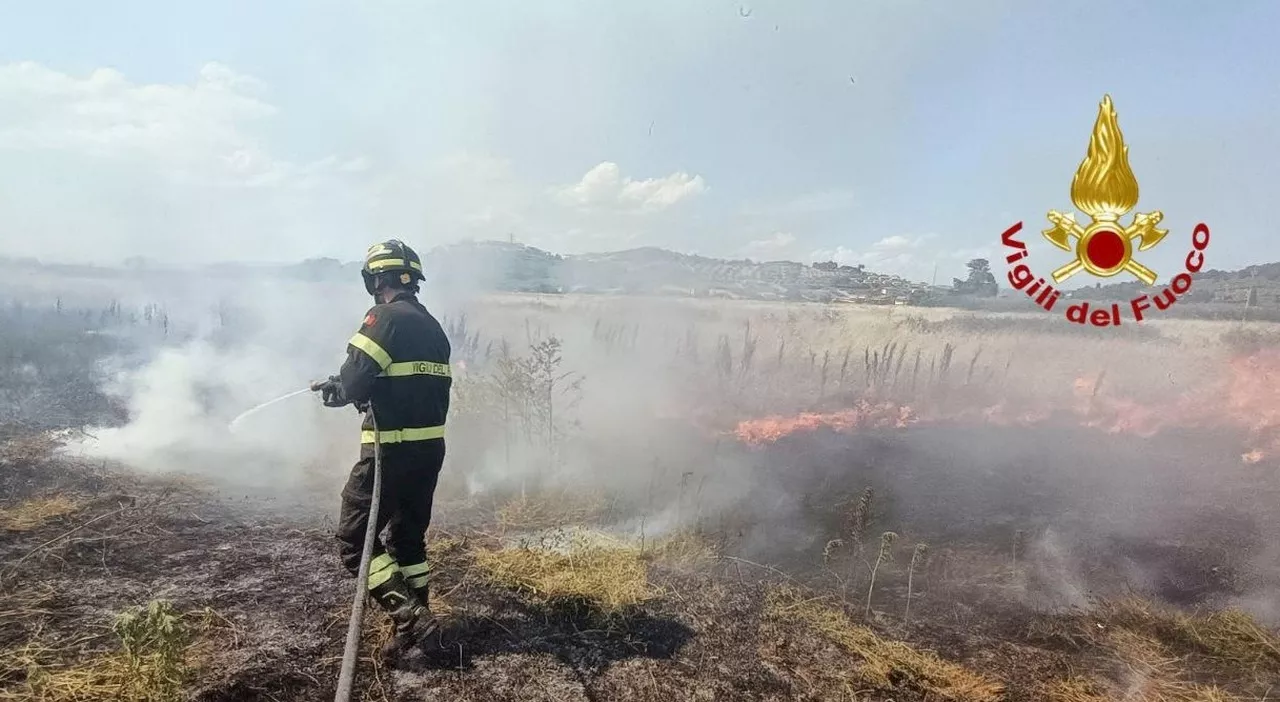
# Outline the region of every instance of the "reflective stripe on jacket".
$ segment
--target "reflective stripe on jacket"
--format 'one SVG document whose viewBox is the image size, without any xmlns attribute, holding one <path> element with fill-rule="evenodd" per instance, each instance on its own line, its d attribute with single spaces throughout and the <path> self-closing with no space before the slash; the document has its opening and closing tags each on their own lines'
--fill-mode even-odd
<svg viewBox="0 0 1280 702">
<path fill-rule="evenodd" d="M 340 371 L 344 394 L 353 401 L 371 400 L 376 414 L 380 441 L 387 444 L 443 438 L 448 409 L 452 379 L 450 365 L 450 344 L 440 324 L 411 294 L 405 293 L 388 303 L 376 305 L 368 312 L 360 329 L 348 342 L 348 355 Z M 373 443 L 372 427 L 366 419 L 361 443 Z"/>
</svg>

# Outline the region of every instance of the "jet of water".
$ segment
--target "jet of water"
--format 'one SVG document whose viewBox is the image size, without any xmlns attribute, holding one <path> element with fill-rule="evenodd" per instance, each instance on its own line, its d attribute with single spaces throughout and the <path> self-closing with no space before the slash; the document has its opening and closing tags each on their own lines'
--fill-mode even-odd
<svg viewBox="0 0 1280 702">
<path fill-rule="evenodd" d="M 243 419 L 267 407 L 290 398 L 304 393 L 311 392 L 311 388 L 307 387 L 296 391 L 291 392 L 260 404 L 245 411 L 233 419 L 228 426 L 233 432 Z"/>
</svg>

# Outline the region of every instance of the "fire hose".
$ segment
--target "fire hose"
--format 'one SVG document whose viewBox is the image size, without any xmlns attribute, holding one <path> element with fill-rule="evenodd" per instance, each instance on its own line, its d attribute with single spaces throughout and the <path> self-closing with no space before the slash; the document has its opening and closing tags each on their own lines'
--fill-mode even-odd
<svg viewBox="0 0 1280 702">
<path fill-rule="evenodd" d="M 342 662 L 334 702 L 348 702 L 350 698 L 359 646 L 364 609 L 367 596 L 368 572 L 373 544 L 378 535 L 377 524 L 381 492 L 382 466 L 381 445 L 372 403 L 364 411 L 370 422 L 373 433 L 374 471 L 372 496 L 364 539 L 364 544 L 357 576 L 355 595 L 349 622 Z"/>
</svg>

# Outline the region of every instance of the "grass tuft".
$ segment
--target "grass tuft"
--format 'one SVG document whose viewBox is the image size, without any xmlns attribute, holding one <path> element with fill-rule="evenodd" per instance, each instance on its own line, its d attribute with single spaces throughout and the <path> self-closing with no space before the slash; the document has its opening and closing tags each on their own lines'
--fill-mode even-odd
<svg viewBox="0 0 1280 702">
<path fill-rule="evenodd" d="M 475 552 L 475 563 L 491 581 L 502 586 L 529 593 L 549 601 L 586 601 L 603 613 L 614 613 L 657 596 L 656 589 L 649 583 L 645 563 L 639 549 L 597 534 L 588 532 L 572 535 L 566 544 L 555 546 L 545 544 L 516 546 L 494 550 L 480 549 Z"/>
<path fill-rule="evenodd" d="M 70 515 L 82 509 L 85 504 L 83 500 L 67 495 L 55 495 L 50 497 L 42 497 L 29 499 L 7 508 L 0 507 L 0 529 L 15 532 L 31 531 L 40 527 L 50 521 Z"/>
<path fill-rule="evenodd" d="M 182 688 L 190 673 L 186 653 L 191 640 L 190 631 L 182 615 L 164 601 L 153 601 L 148 606 L 132 609 L 118 616 L 112 628 L 120 644 L 117 650 L 83 661 L 68 663 L 59 660 L 60 650 L 29 643 L 21 647 L 0 652 L 0 677 L 22 681 L 16 686 L 0 691 L 0 700 L 25 700 L 33 702 L 86 702 L 100 700 L 118 700 L 124 702 L 176 702 L 183 698 Z"/>
<path fill-rule="evenodd" d="M 1243 611 L 1231 609 L 1199 615 L 1191 615 L 1163 608 L 1148 601 L 1133 598 L 1100 603 L 1098 613 L 1104 621 L 1156 639 L 1172 647 L 1193 651 L 1228 667 L 1258 671 L 1280 672 L 1280 639 Z"/>
<path fill-rule="evenodd" d="M 717 557 L 718 546 L 701 533 L 694 530 L 683 530 L 661 539 L 646 547 L 643 555 L 647 558 L 668 565 L 692 567 Z"/>
<path fill-rule="evenodd" d="M 789 622 L 800 621 L 864 661 L 855 672 L 867 684 L 886 691 L 904 683 L 942 698 L 959 702 L 994 702 L 1002 698 L 1003 686 L 962 666 L 942 659 L 930 652 L 917 650 L 904 642 L 885 640 L 870 629 L 853 622 L 843 610 L 829 605 L 820 599 L 806 598 L 795 588 L 780 587 L 769 591 L 766 602 L 766 614 L 772 618 Z"/>
<path fill-rule="evenodd" d="M 1201 685 L 1184 679 L 1179 670 L 1179 659 L 1169 654 L 1159 641 L 1152 637 L 1121 628 L 1111 632 L 1107 638 L 1107 647 L 1115 660 L 1123 664 L 1123 679 L 1113 697 L 1136 702 L 1238 702 L 1239 698 L 1217 687 Z"/>
</svg>

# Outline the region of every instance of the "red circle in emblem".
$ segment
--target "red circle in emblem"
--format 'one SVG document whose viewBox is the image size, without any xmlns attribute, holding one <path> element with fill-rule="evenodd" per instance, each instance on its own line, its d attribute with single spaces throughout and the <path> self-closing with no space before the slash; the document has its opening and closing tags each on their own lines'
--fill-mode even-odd
<svg viewBox="0 0 1280 702">
<path fill-rule="evenodd" d="M 1117 266 L 1124 260 L 1124 242 L 1120 235 L 1110 230 L 1099 230 L 1092 235 L 1086 247 L 1086 255 L 1091 263 L 1100 269 L 1108 270 Z"/>
</svg>

